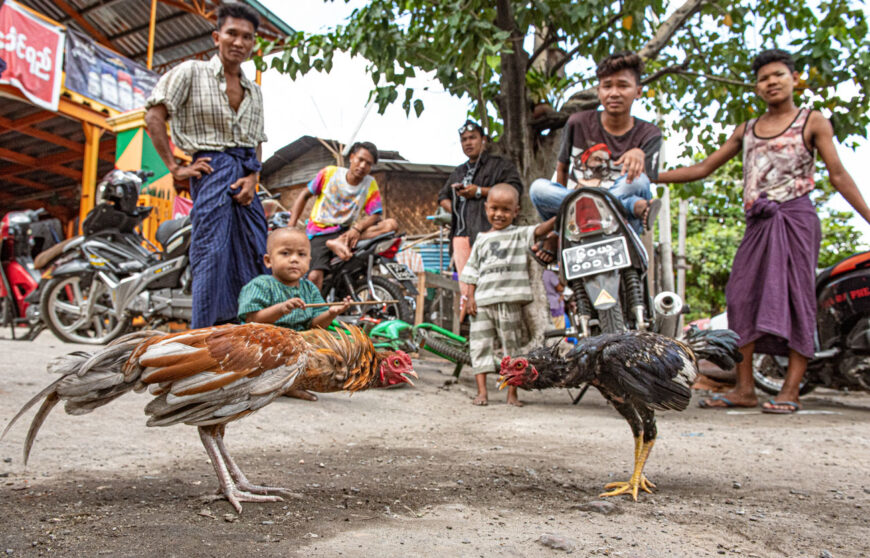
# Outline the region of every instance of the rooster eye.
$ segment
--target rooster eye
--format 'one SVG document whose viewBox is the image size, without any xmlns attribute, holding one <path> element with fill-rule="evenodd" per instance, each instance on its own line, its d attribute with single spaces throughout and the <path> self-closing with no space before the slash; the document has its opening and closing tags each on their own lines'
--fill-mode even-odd
<svg viewBox="0 0 870 558">
<path fill-rule="evenodd" d="M 398 359 L 394 359 L 393 364 L 396 367 L 400 366 L 400 360 Z"/>
<path fill-rule="evenodd" d="M 518 370 L 523 368 L 523 364 L 522 362 L 518 362 L 515 364 L 515 368 L 518 369 Z"/>
</svg>

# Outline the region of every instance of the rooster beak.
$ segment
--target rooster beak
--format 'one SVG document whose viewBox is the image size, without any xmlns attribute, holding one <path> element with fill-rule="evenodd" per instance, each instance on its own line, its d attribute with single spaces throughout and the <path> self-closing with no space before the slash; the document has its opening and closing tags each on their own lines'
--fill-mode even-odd
<svg viewBox="0 0 870 558">
<path fill-rule="evenodd" d="M 414 387 L 414 382 L 409 378 L 413 377 L 415 379 L 419 379 L 418 374 L 413 370 L 409 370 L 409 371 L 402 373 L 401 376 L 405 382 Z"/>
<path fill-rule="evenodd" d="M 508 382 L 508 377 L 506 376 L 500 376 L 499 381 L 500 379 L 500 382 L 498 386 L 498 390 L 500 391 L 504 389 Z"/>
</svg>

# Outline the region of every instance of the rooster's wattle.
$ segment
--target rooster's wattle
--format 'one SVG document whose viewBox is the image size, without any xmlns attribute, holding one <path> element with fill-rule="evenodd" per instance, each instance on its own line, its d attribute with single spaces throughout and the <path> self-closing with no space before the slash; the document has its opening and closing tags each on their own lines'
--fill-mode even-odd
<svg viewBox="0 0 870 558">
<path fill-rule="evenodd" d="M 656 438 L 655 410 L 684 410 L 690 402 L 692 385 L 696 377 L 698 360 L 706 358 L 723 369 L 729 369 L 742 359 L 737 349 L 737 335 L 729 330 L 700 330 L 691 328 L 682 342 L 649 332 L 629 332 L 603 335 L 582 340 L 566 355 L 562 356 L 556 346 L 539 348 L 526 355 L 515 357 L 504 357 L 500 367 L 501 386 L 510 385 L 526 389 L 543 389 L 555 387 L 571 388 L 589 384 L 597 388 L 602 394 L 629 423 L 635 440 L 634 471 L 629 481 L 609 483 L 604 489 L 613 489 L 600 496 L 613 496 L 628 493 L 636 500 L 639 488 L 649 493 L 655 487 L 643 474 L 643 469 Z"/>
<path fill-rule="evenodd" d="M 155 397 L 145 407 L 149 426 L 167 426 L 180 423 L 197 426 L 204 446 L 216 471 L 223 495 L 240 512 L 242 501 L 278 501 L 284 489 L 251 484 L 228 453 L 223 441 L 225 425 L 261 409 L 289 390 L 299 388 L 322 392 L 346 390 L 350 392 L 411 382 L 409 376 L 416 377 L 410 358 L 403 352 L 377 352 L 365 333 L 352 326 L 337 335 L 318 329 L 301 333 L 267 324 L 246 324 L 210 327 L 168 335 L 154 331 L 141 331 L 123 337 L 94 353 L 76 352 L 58 358 L 49 365 L 49 370 L 62 375 L 26 403 L 6 427 L 2 435 L 32 406 L 44 400 L 32 422 L 25 441 L 24 459 L 26 463 L 38 430 L 53 407 L 64 400 L 66 412 L 71 415 L 85 414 L 130 391 L 147 391 Z"/>
</svg>

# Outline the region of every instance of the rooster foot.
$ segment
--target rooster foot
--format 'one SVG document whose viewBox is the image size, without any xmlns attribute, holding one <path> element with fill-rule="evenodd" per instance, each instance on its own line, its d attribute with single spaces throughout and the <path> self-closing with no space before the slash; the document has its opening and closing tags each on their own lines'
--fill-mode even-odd
<svg viewBox="0 0 870 558">
<path fill-rule="evenodd" d="M 219 498 L 224 498 L 236 509 L 237 513 L 242 514 L 242 509 L 241 502 L 253 502 L 257 503 L 266 502 L 279 502 L 284 500 L 281 497 L 272 495 L 258 494 L 239 489 L 238 487 L 228 487 Z"/>
<path fill-rule="evenodd" d="M 642 474 L 637 480 L 633 478 L 626 482 L 624 481 L 608 483 L 604 488 L 611 491 L 600 494 L 599 497 L 610 497 L 630 493 L 634 501 L 637 501 L 637 496 L 640 489 L 648 493 L 652 493 L 652 489 L 656 488 L 655 484 L 650 481 Z"/>
<path fill-rule="evenodd" d="M 236 483 L 239 490 L 253 494 L 260 495 L 272 495 L 274 494 L 288 496 L 292 494 L 290 490 L 282 487 L 272 487 L 253 484 L 245 480 Z"/>
</svg>

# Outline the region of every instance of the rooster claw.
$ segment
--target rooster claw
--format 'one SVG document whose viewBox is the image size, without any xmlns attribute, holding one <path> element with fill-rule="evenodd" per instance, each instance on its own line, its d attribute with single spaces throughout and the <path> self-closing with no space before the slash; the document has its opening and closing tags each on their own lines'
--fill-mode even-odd
<svg viewBox="0 0 870 558">
<path fill-rule="evenodd" d="M 241 502 L 279 502 L 284 501 L 282 497 L 270 495 L 256 494 L 236 489 L 228 490 L 224 496 L 240 515 L 242 512 Z"/>
</svg>

